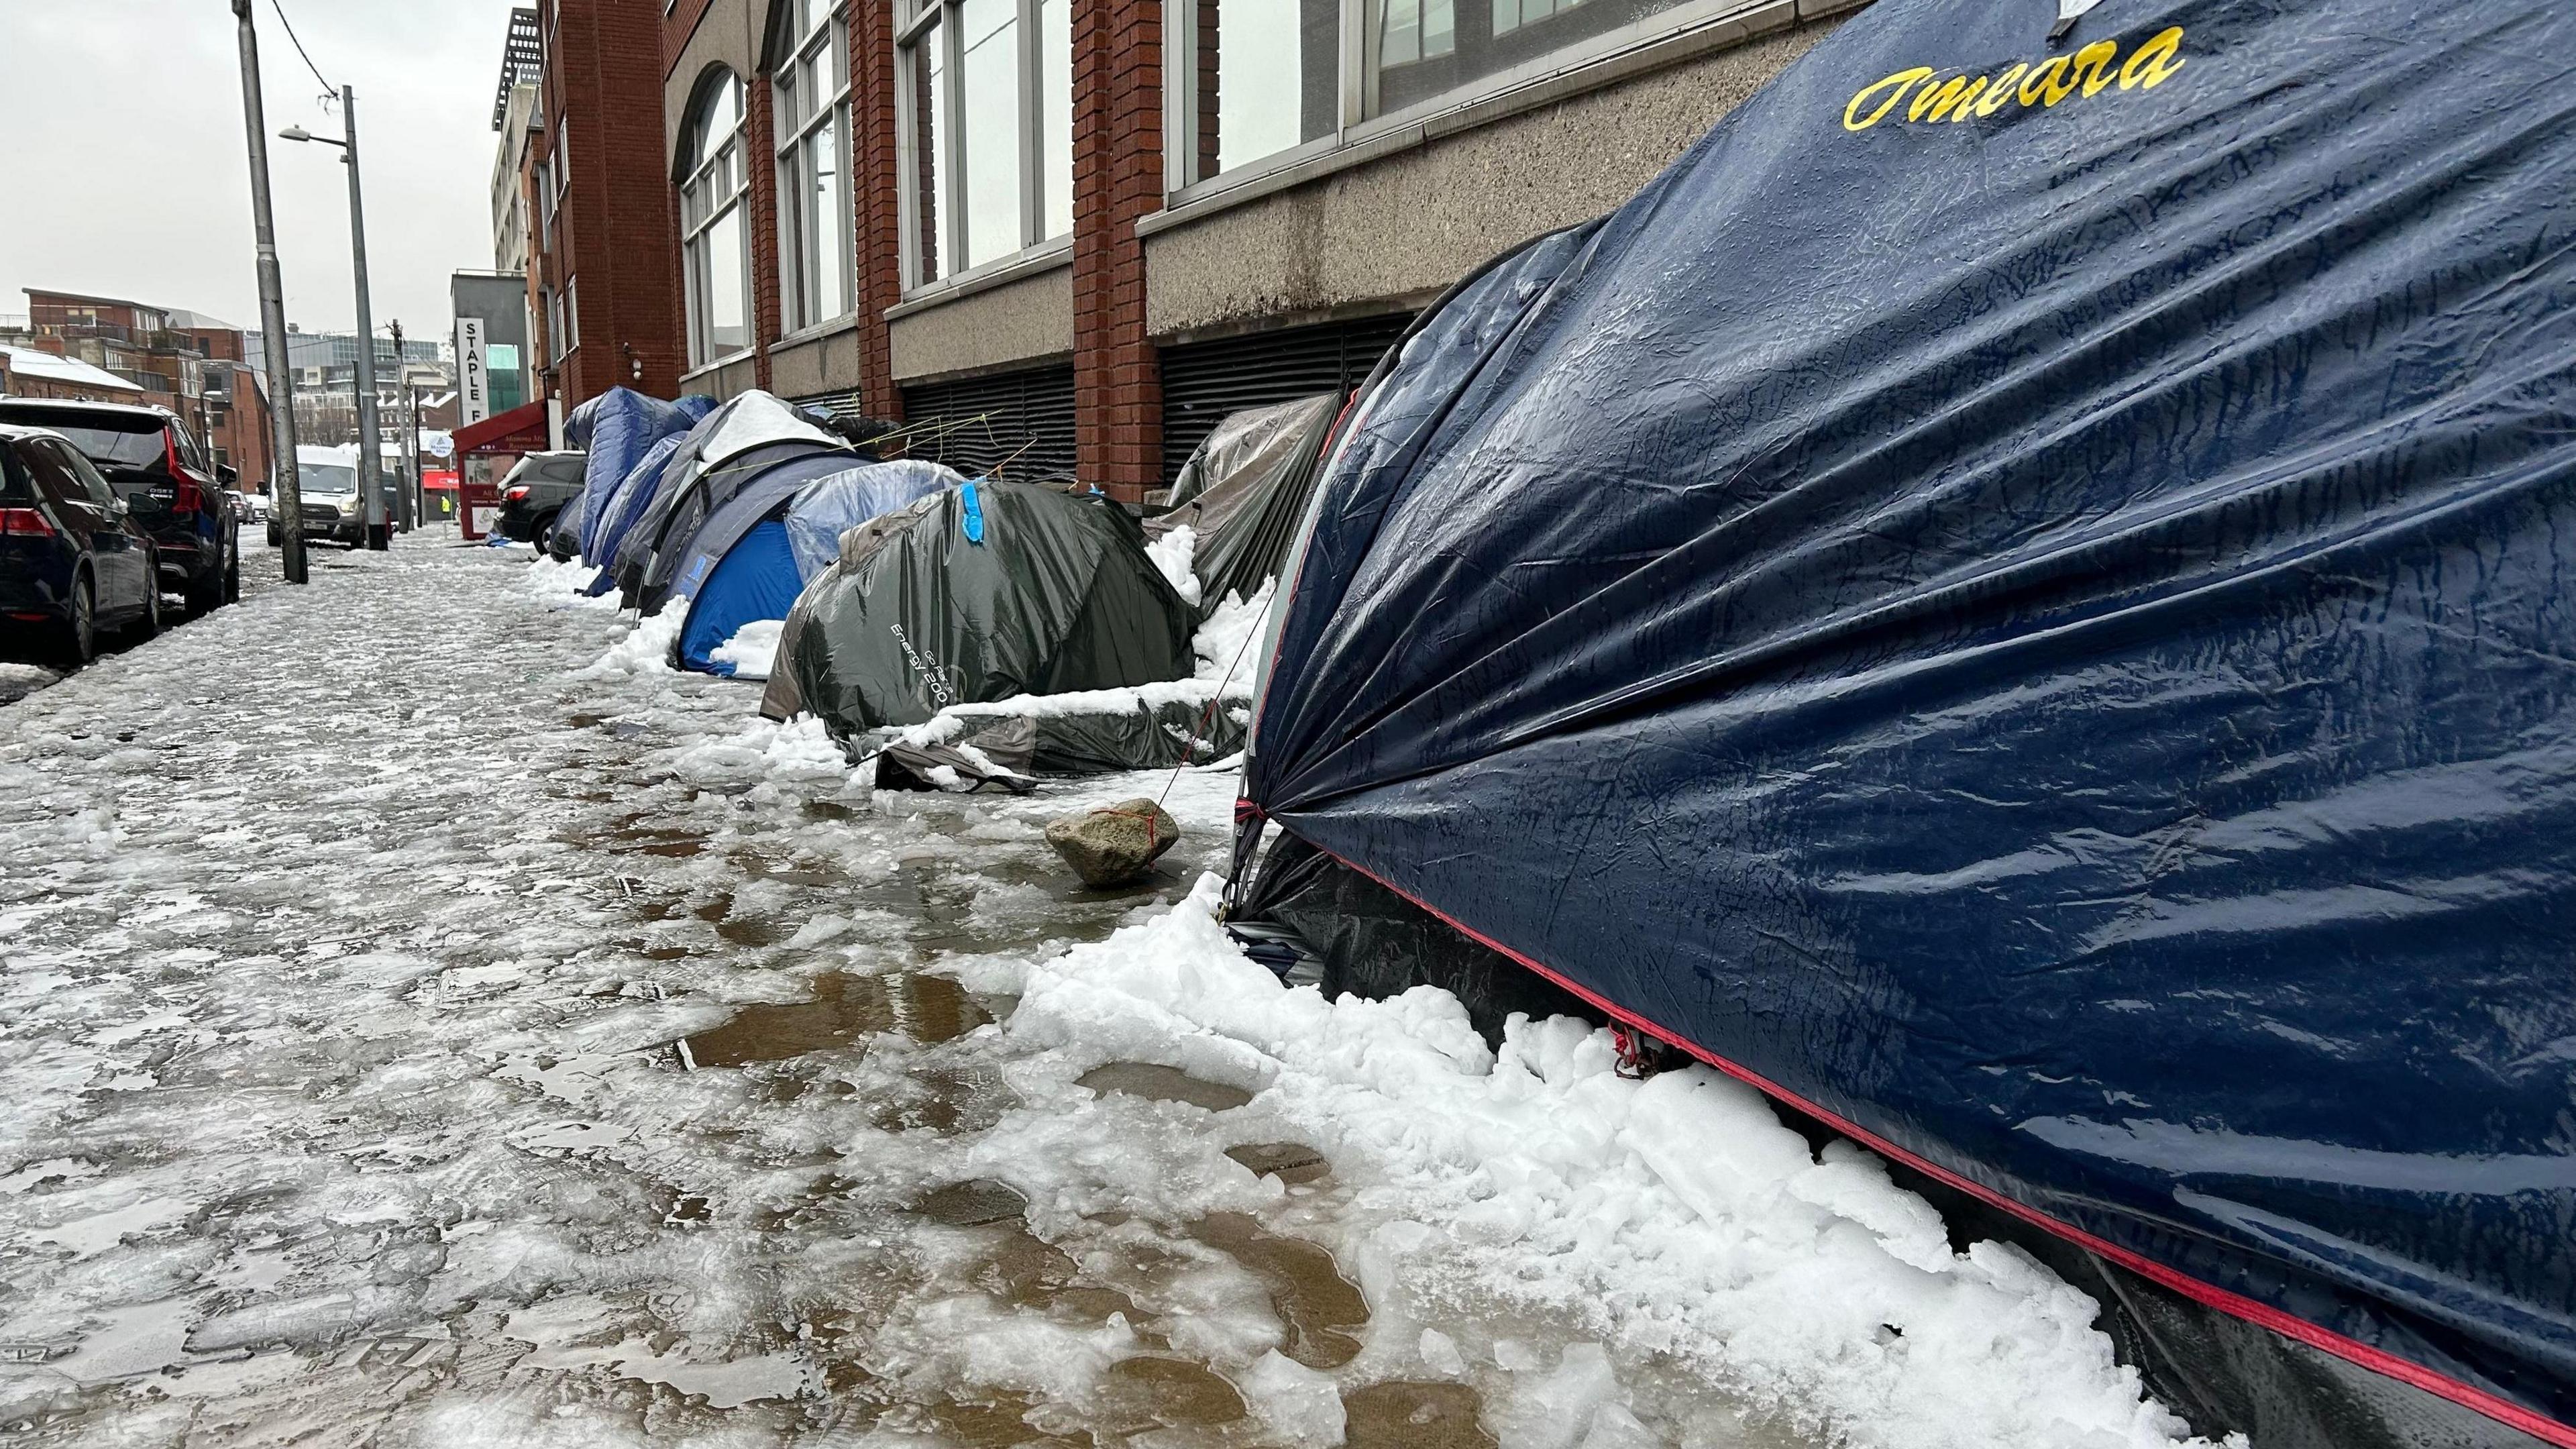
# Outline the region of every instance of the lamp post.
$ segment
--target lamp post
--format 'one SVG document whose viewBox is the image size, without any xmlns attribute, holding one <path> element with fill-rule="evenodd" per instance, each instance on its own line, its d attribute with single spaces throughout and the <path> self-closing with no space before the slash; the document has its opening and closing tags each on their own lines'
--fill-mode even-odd
<svg viewBox="0 0 2576 1449">
<path fill-rule="evenodd" d="M 356 301 L 357 361 L 357 405 L 362 439 L 358 464 L 367 547 L 380 552 L 390 546 L 384 483 L 380 471 L 381 432 L 378 425 L 373 364 L 374 331 L 371 318 L 353 86 L 341 88 L 345 138 L 339 140 L 313 135 L 298 124 L 280 133 L 281 139 L 338 146 L 348 172 Z"/>
<path fill-rule="evenodd" d="M 261 302 L 264 362 L 270 388 L 272 435 L 271 489 L 281 537 L 282 572 L 286 583 L 302 585 L 308 578 L 302 528 L 290 370 L 280 271 L 274 238 L 256 38 L 250 0 L 233 0 L 244 92 L 256 243 L 257 276 Z"/>
</svg>

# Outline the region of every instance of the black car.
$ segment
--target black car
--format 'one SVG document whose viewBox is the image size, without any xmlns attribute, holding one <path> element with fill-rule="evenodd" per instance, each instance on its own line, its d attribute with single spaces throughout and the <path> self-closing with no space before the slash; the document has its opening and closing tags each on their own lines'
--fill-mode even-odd
<svg viewBox="0 0 2576 1449">
<path fill-rule="evenodd" d="M 543 545 L 563 508 L 583 491 L 587 454 L 577 451 L 548 451 L 525 454 L 501 483 L 502 506 L 496 526 L 503 537 Z"/>
<path fill-rule="evenodd" d="M 231 468 L 214 464 L 180 417 L 156 406 L 32 399 L 0 399 L 0 422 L 48 429 L 65 437 L 89 459 L 156 544 L 162 589 L 183 595 L 191 618 L 239 597 L 238 525 L 220 491 L 238 480 Z"/>
<path fill-rule="evenodd" d="M 158 551 L 155 541 L 77 447 L 50 431 L 0 423 L 0 631 L 11 644 L 32 644 L 45 655 L 74 666 L 90 661 L 102 628 L 121 625 L 145 636 L 159 629 Z"/>
</svg>

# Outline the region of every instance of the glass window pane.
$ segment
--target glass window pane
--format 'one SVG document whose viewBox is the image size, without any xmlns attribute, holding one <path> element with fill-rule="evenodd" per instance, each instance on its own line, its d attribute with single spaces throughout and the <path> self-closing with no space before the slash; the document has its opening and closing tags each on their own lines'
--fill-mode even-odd
<svg viewBox="0 0 2576 1449">
<path fill-rule="evenodd" d="M 1367 97 L 1367 113 L 1374 116 L 1402 110 L 1534 62 L 1556 64 L 1586 51 L 1599 52 L 1607 35 L 1677 8 L 1688 0 L 1465 0 L 1367 0 L 1381 45 Z"/>
<path fill-rule="evenodd" d="M 707 338 L 713 358 L 741 350 L 749 345 L 745 283 L 743 235 L 743 209 L 737 204 L 711 225 L 707 234 L 706 257 Z"/>
<path fill-rule="evenodd" d="M 1040 95 L 1042 100 L 1040 150 L 1043 157 L 1044 236 L 1050 238 L 1066 235 L 1073 230 L 1072 174 L 1073 170 L 1070 18 L 1071 0 L 1040 0 Z"/>
<path fill-rule="evenodd" d="M 852 223 L 852 204 L 846 169 L 841 162 L 841 127 L 837 122 L 820 127 L 808 144 L 806 204 L 801 208 L 808 223 L 800 258 L 809 276 L 812 304 L 804 321 L 808 325 L 841 316 L 849 310 L 850 263 L 848 257 L 848 237 Z"/>
<path fill-rule="evenodd" d="M 915 174 L 912 178 L 917 232 L 918 283 L 932 282 L 954 271 L 950 247 L 950 180 L 945 162 L 947 96 L 944 37 L 935 24 L 921 35 L 912 50 L 913 86 L 913 131 L 916 141 Z"/>
<path fill-rule="evenodd" d="M 1338 125 L 1340 0 L 1199 0 L 1196 127 L 1199 143 L 1188 174 L 1197 181 L 1331 134 Z M 1417 8 L 1421 0 L 1400 0 Z"/>
<path fill-rule="evenodd" d="M 966 266 L 971 267 L 1020 250 L 1022 243 L 1019 68 L 1016 0 L 964 0 L 958 11 L 962 34 L 960 111 L 966 191 Z"/>
</svg>

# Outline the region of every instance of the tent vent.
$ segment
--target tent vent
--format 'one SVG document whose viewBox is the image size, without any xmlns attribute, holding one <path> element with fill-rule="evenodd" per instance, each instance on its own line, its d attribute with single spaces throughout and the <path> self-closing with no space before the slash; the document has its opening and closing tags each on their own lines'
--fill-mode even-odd
<svg viewBox="0 0 2576 1449">
<path fill-rule="evenodd" d="M 1409 323 L 1411 314 L 1395 314 L 1163 348 L 1160 354 L 1163 400 L 1163 477 L 1168 485 L 1190 455 L 1223 418 L 1235 412 L 1359 386 Z"/>
<path fill-rule="evenodd" d="M 1073 374 L 1070 363 L 904 388 L 905 426 L 915 440 L 909 455 L 935 460 L 973 478 L 1007 463 L 1005 476 L 1025 482 L 1075 476 L 1077 466 Z"/>
</svg>

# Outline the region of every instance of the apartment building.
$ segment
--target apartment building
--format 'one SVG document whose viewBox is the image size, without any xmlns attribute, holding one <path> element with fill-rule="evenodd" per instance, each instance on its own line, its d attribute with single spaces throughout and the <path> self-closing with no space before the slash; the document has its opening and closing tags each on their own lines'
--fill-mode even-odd
<svg viewBox="0 0 2576 1449">
<path fill-rule="evenodd" d="M 7 386 L 27 394 L 146 404 L 170 409 L 203 438 L 218 462 L 235 468 L 248 488 L 265 481 L 273 453 L 272 422 L 263 381 L 250 361 L 253 334 L 224 321 L 192 312 L 114 298 L 28 288 L 28 314 L 0 325 L 0 341 L 26 349 Z M 64 366 L 46 366 L 45 357 L 62 359 Z"/>
<path fill-rule="evenodd" d="M 678 389 L 727 395 L 756 386 L 844 411 L 905 420 L 960 466 L 1070 475 L 1133 499 L 1165 484 L 1217 420 L 1235 409 L 1357 384 L 1421 307 L 1501 250 L 1614 207 L 1864 0 L 669 0 L 544 0 L 547 82 L 567 98 L 572 146 L 601 127 L 571 191 L 636 222 L 611 243 L 646 253 L 644 177 L 667 203 L 665 335 L 611 332 L 616 345 L 669 349 Z M 607 100 L 583 74 L 626 65 L 645 30 L 657 40 L 659 150 L 649 156 L 587 109 Z M 584 275 L 584 327 L 607 289 Z M 641 322 L 659 321 L 648 304 L 620 300 Z M 639 263 L 623 275 L 644 289 L 653 269 Z"/>
</svg>

